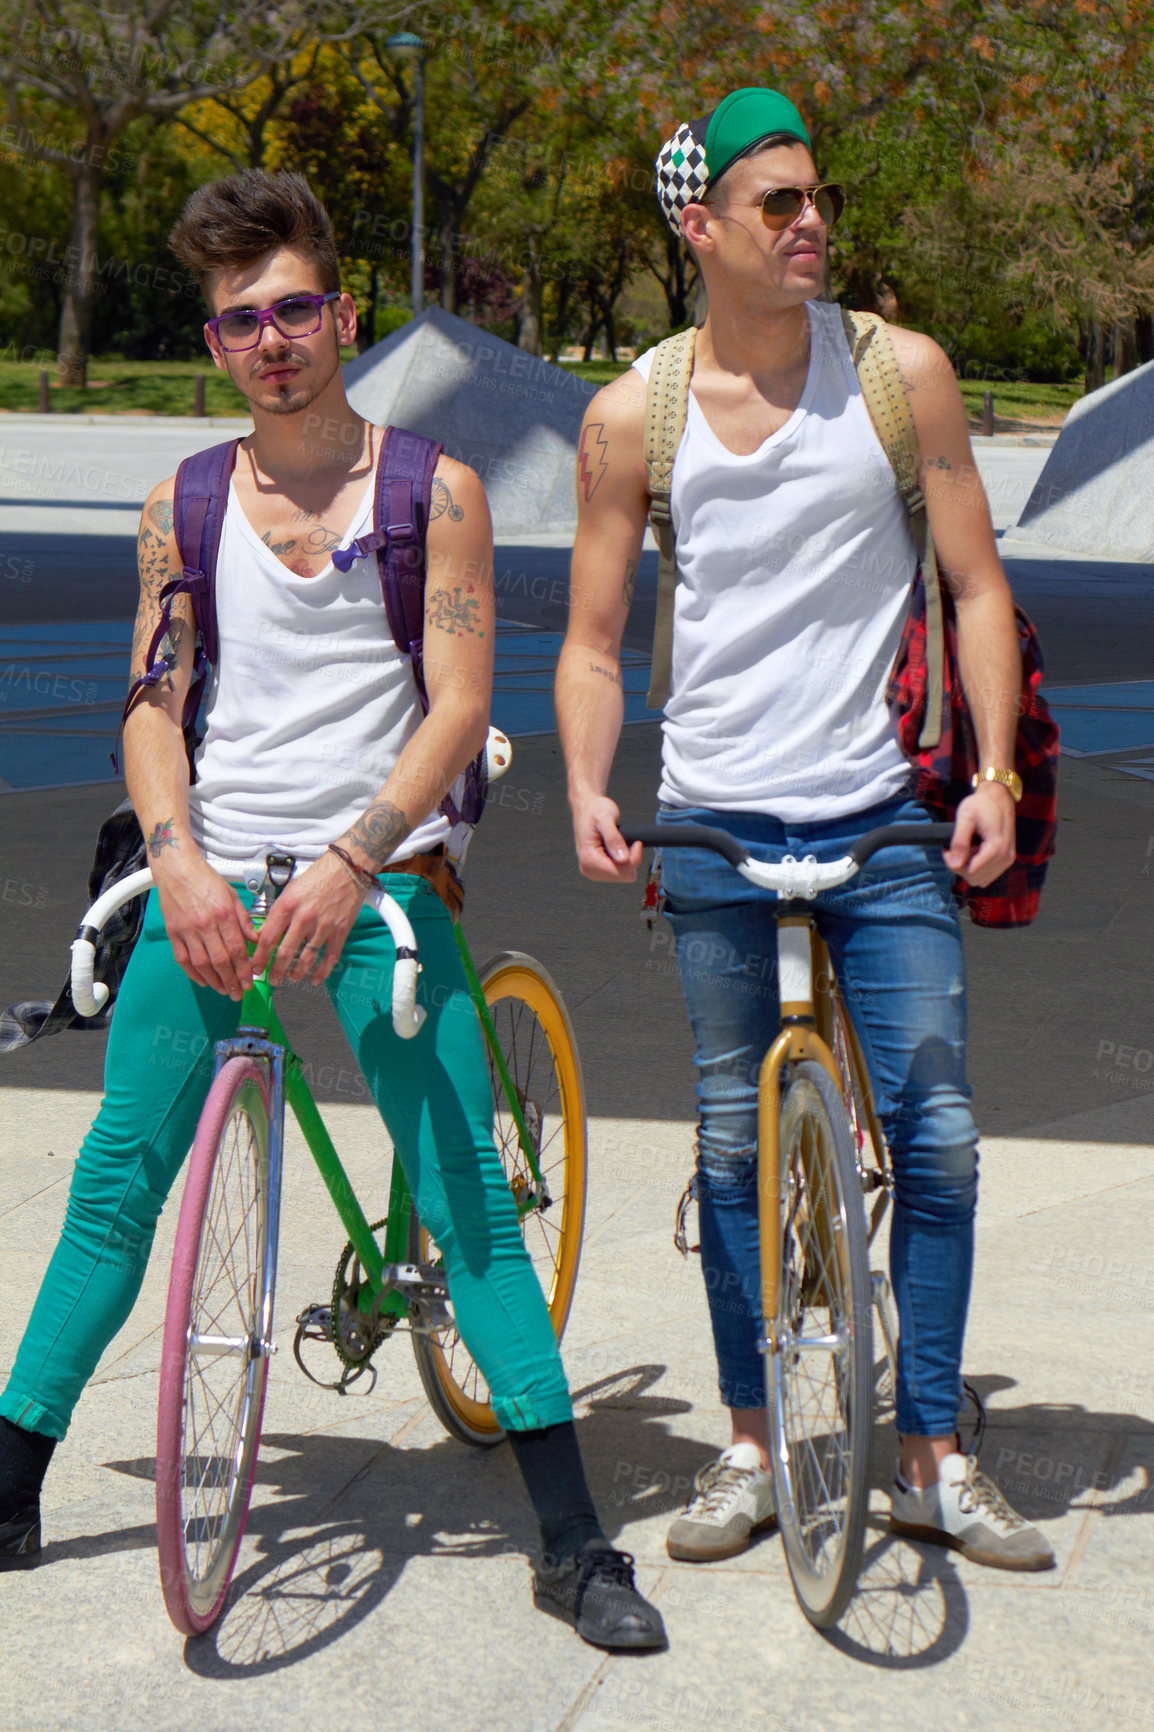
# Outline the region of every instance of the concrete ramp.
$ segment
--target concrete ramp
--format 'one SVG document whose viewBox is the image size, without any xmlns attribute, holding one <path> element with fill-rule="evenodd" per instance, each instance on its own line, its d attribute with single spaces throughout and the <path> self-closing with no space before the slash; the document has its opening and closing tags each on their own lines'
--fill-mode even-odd
<svg viewBox="0 0 1154 1732">
<path fill-rule="evenodd" d="M 1045 544 L 1072 552 L 1095 554 L 1109 560 L 1154 560 L 1154 362 L 1150 362 L 1081 399 L 1070 411 L 1045 466 L 1015 526 L 1007 531 L 1002 540 Z"/>
<path fill-rule="evenodd" d="M 378 424 L 393 423 L 442 441 L 448 454 L 475 469 L 485 485 L 497 534 L 519 534 L 570 529 L 576 522 L 575 483 L 577 449 L 582 415 L 597 387 L 482 330 L 435 306 L 343 367 L 348 398 L 358 413 Z"/>
</svg>

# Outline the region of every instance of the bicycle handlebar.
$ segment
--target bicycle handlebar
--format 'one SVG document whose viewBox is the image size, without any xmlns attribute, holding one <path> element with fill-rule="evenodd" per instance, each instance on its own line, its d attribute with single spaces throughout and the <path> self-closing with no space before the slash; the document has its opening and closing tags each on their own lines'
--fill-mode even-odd
<svg viewBox="0 0 1154 1732">
<path fill-rule="evenodd" d="M 76 1012 L 86 1018 L 97 1015 L 108 1000 L 109 988 L 93 979 L 96 947 L 103 927 L 113 913 L 154 885 L 153 873 L 147 868 L 134 873 L 102 894 L 84 916 L 71 947 L 71 991 Z M 394 1029 L 401 1039 L 411 1039 L 426 1020 L 426 1009 L 415 1002 L 417 979 L 420 969 L 415 936 L 410 922 L 395 900 L 382 888 L 365 898 L 387 924 L 396 946 L 397 958 L 394 970 L 391 1011 Z"/>
<path fill-rule="evenodd" d="M 948 823 L 904 824 L 879 827 L 860 838 L 839 861 L 820 863 L 811 854 L 800 861 L 788 855 L 777 865 L 755 861 L 735 836 L 719 828 L 699 825 L 620 825 L 624 841 L 655 847 L 695 847 L 710 850 L 727 860 L 744 878 L 764 889 L 775 890 L 784 898 L 799 897 L 810 900 L 822 889 L 835 887 L 849 881 L 874 854 L 888 847 L 906 845 L 946 845 L 952 838 L 954 825 Z"/>
</svg>

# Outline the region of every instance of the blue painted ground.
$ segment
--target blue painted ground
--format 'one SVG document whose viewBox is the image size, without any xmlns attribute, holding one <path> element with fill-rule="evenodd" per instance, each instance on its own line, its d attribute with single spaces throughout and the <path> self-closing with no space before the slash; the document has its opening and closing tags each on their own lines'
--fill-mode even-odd
<svg viewBox="0 0 1154 1732">
<path fill-rule="evenodd" d="M 1060 728 L 1063 748 L 1078 755 L 1095 755 L 1154 746 L 1154 681 L 1134 681 L 1105 684 L 1055 687 L 1043 685 L 1042 691 Z"/>
<path fill-rule="evenodd" d="M 0 791 L 79 785 L 115 779 L 110 758 L 127 683 L 132 627 L 129 622 L 103 621 L 95 623 L 51 623 L 10 626 L 0 629 Z M 552 685 L 562 634 L 498 622 L 492 721 L 512 737 L 553 730 Z M 626 651 L 623 655 L 627 722 L 651 720 L 644 701 L 648 683 L 648 657 Z"/>
<path fill-rule="evenodd" d="M 85 784 L 115 779 L 109 759 L 126 686 L 132 627 L 128 621 L 13 625 L 0 629 L 0 791 Z M 1076 756 L 1154 748 L 1154 680 L 1043 688 L 1061 730 L 1063 747 Z M 562 634 L 498 621 L 493 721 L 512 737 L 553 730 L 552 685 Z M 648 657 L 637 651 L 623 651 L 627 724 L 654 719 L 644 702 L 648 681 Z"/>
</svg>

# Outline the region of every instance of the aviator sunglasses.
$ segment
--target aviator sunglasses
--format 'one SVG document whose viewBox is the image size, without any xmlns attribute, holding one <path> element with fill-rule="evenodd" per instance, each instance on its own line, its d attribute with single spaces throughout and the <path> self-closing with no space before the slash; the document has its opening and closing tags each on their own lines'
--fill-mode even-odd
<svg viewBox="0 0 1154 1732">
<path fill-rule="evenodd" d="M 284 300 L 266 309 L 240 311 L 218 316 L 207 321 L 205 327 L 216 335 L 223 349 L 230 353 L 254 348 L 259 343 L 266 323 L 271 323 L 280 334 L 288 339 L 316 334 L 321 328 L 323 307 L 330 301 L 340 298 L 339 290 L 322 294 L 300 294 Z"/>
<path fill-rule="evenodd" d="M 793 224 L 802 214 L 807 203 L 812 203 L 821 222 L 829 229 L 835 225 L 845 208 L 846 194 L 844 186 L 839 183 L 825 183 L 810 187 L 782 187 L 768 190 L 758 202 L 763 222 L 770 230 L 779 231 Z"/>
</svg>

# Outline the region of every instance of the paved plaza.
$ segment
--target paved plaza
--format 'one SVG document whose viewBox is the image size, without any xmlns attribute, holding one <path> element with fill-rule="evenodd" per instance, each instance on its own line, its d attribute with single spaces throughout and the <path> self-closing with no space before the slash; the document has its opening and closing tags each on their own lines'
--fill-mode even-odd
<svg viewBox="0 0 1154 1732">
<path fill-rule="evenodd" d="M 885 1493 L 896 1450 L 891 1414 L 878 1414 L 866 1562 L 858 1594 L 832 1636 L 815 1634 L 796 1607 L 776 1535 L 725 1565 L 673 1565 L 663 1535 L 695 1471 L 725 1439 L 699 1269 L 671 1245 L 675 1206 L 693 1161 L 692 1051 L 668 938 L 639 919 L 640 896 L 583 883 L 573 867 L 561 758 L 547 710 L 548 661 L 563 621 L 566 548 L 557 539 L 503 543 L 506 695 L 520 692 L 515 760 L 472 847 L 466 922 L 475 955 L 520 947 L 540 957 L 564 990 L 582 1050 L 590 1118 L 589 1206 L 581 1271 L 565 1349 L 582 1445 L 610 1538 L 636 1556 L 639 1584 L 663 1610 L 672 1643 L 666 1655 L 608 1658 L 532 1608 L 528 1585 L 535 1526 L 507 1449 L 477 1453 L 447 1438 L 425 1402 L 406 1341 L 385 1344 L 374 1390 L 341 1398 L 305 1381 L 290 1354 L 295 1313 L 328 1294 L 343 1235 L 296 1132 L 290 1135 L 274 1360 L 254 1502 L 229 1607 L 209 1636 L 185 1642 L 167 1621 L 157 1574 L 152 1480 L 161 1324 L 177 1202 L 166 1209 L 140 1302 L 99 1369 L 46 1481 L 42 1567 L 0 1579 L 0 1732 L 212 1732 L 376 1720 L 465 1732 L 826 1732 L 827 1728 L 1139 1727 L 1154 1720 L 1149 1658 L 1154 1617 L 1154 1272 L 1148 1224 L 1154 1203 L 1154 712 L 1150 700 L 1154 570 L 1133 564 L 1065 559 L 1016 543 L 1010 575 L 1041 631 L 1072 754 L 1064 758 L 1059 849 L 1037 926 L 1018 934 L 966 930 L 971 984 L 971 1078 L 983 1141 L 977 1265 L 964 1369 L 988 1407 L 982 1463 L 1056 1547 L 1056 1571 L 1017 1578 L 887 1535 Z M 49 632 L 130 620 L 136 584 L 123 559 L 146 486 L 226 429 L 111 425 L 67 429 L 81 477 L 34 498 L 21 489 L 65 442 L 33 417 L 0 419 L 0 602 L 5 629 L 31 635 L 3 664 L 65 675 L 92 647 Z M 0 825 L 0 1005 L 56 991 L 64 974 L 97 826 L 118 797 L 113 784 L 65 772 L 79 760 L 77 703 L 24 701 L 16 674 L 0 711 Z M 62 1218 L 72 1162 L 100 1095 L 103 1037 L 78 1033 L 0 1059 L 0 1374 L 6 1373 Z M 358 1189 L 384 1191 L 383 1134 L 321 992 L 287 988 L 279 1001 Z M 1014 521 L 1046 455 L 1045 447 L 976 447 L 999 529 Z M 612 790 L 628 816 L 652 814 L 659 731 L 639 710 L 624 735 Z M 103 466 L 137 484 L 103 506 L 87 484 Z M 18 785 L 8 768 L 20 740 L 36 742 L 36 782 Z M 645 593 L 630 642 L 644 662 Z"/>
</svg>

